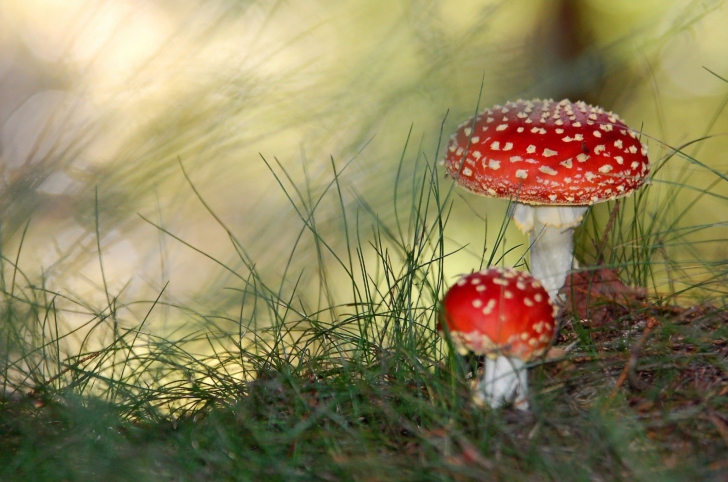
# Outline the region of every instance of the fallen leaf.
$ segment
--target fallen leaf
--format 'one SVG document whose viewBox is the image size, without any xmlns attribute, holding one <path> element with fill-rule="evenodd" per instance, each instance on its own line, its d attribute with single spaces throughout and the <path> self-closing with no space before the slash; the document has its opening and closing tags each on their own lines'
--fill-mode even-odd
<svg viewBox="0 0 728 482">
<path fill-rule="evenodd" d="M 616 269 L 601 268 L 573 272 L 568 276 L 562 292 L 567 296 L 566 309 L 571 311 L 581 319 L 590 319 L 595 325 L 603 325 L 611 320 L 610 309 L 625 309 L 645 299 L 646 289 L 628 286 L 621 281 Z"/>
</svg>

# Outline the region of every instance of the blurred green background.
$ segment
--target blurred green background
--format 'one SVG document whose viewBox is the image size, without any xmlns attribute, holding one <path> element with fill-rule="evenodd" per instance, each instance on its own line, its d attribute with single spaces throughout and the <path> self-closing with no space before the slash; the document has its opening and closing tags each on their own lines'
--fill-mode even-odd
<svg viewBox="0 0 728 482">
<path fill-rule="evenodd" d="M 3 256 L 14 262 L 23 239 L 18 264 L 29 281 L 96 307 L 117 299 L 129 324 L 140 321 L 149 306 L 126 303 L 154 299 L 167 281 L 166 301 L 211 312 L 239 309 L 240 297 L 224 287 L 239 285 L 223 268 L 139 218 L 139 213 L 244 275 L 246 271 L 222 228 L 195 197 L 180 168 L 181 161 L 201 195 L 238 238 L 264 277 L 277 285 L 303 225 L 261 157 L 276 166 L 276 158 L 301 190 L 314 201 L 333 177 L 331 158 L 342 173 L 340 180 L 353 234 L 356 216 L 364 240 L 374 222 L 357 199 L 361 196 L 387 225 L 394 226 L 395 174 L 411 128 L 398 207 L 406 210 L 409 177 L 419 153 L 419 163 L 437 161 L 442 126 L 444 139 L 479 108 L 518 98 L 541 97 L 587 101 L 618 113 L 628 125 L 643 131 L 652 163 L 660 163 L 674 147 L 710 135 L 685 151 L 719 172 L 727 171 L 728 93 L 728 72 L 728 6 L 724 0 L 628 0 L 409 0 L 259 0 L 4 0 L 0 5 L 0 219 Z M 452 276 L 480 265 L 483 248 L 491 249 L 507 203 L 482 199 L 458 190 L 448 232 L 452 248 L 469 246 L 449 259 L 446 268 Z M 674 156 L 664 165 L 650 189 L 660 191 L 672 181 L 728 195 L 724 181 L 715 185 L 716 175 Z M 321 302 L 312 236 L 302 237 L 288 271 L 294 280 L 304 270 L 298 293 L 313 306 Z M 670 256 L 720 261 L 728 259 L 726 227 L 717 224 L 707 239 L 695 238 L 696 245 L 670 247 Z M 333 190 L 316 209 L 316 227 L 338 249 L 344 249 L 342 216 Z M 726 223 L 728 212 L 724 200 L 704 196 L 680 225 Z M 513 227 L 507 231 L 507 245 L 524 244 L 525 238 Z M 675 213 L 697 195 L 687 190 L 684 199 L 675 199 Z M 506 256 L 506 265 L 516 262 L 526 251 L 523 246 Z M 68 313 L 69 323 L 82 323 L 88 315 Z M 105 276 L 102 280 L 97 245 L 98 229 Z M 347 302 L 348 293 L 333 289 L 336 302 Z M 703 265 L 696 265 L 695 278 L 707 275 Z M 332 263 L 331 276 L 343 276 Z"/>
</svg>

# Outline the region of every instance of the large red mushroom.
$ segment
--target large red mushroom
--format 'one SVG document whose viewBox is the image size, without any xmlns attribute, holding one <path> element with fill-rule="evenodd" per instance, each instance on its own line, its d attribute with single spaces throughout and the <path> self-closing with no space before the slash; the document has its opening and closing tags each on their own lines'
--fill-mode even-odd
<svg viewBox="0 0 728 482">
<path fill-rule="evenodd" d="M 629 195 L 644 183 L 649 171 L 647 147 L 641 143 L 636 132 L 623 123 L 616 114 L 579 102 L 545 100 L 519 101 L 491 108 L 462 124 L 450 138 L 444 162 L 448 172 L 460 186 L 480 195 L 512 199 L 516 202 L 513 218 L 518 227 L 530 237 L 530 265 L 532 274 L 542 281 L 554 302 L 573 263 L 573 231 L 581 221 L 588 207 L 596 203 Z"/>
<path fill-rule="evenodd" d="M 470 351 L 480 355 L 486 355 L 484 379 L 477 384 L 476 399 L 496 408 L 505 403 L 512 403 L 521 410 L 528 410 L 528 382 L 525 363 L 544 353 L 552 342 L 556 332 L 555 318 L 557 309 L 541 283 L 528 274 L 508 268 L 491 268 L 461 277 L 448 291 L 442 301 L 441 319 L 447 327 L 456 348 L 461 354 Z"/>
</svg>

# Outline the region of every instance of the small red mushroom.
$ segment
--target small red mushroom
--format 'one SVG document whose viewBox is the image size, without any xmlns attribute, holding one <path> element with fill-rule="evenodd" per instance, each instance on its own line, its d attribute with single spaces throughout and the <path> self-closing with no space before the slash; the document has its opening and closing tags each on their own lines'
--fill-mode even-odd
<svg viewBox="0 0 728 482">
<path fill-rule="evenodd" d="M 543 100 L 519 101 L 491 108 L 462 124 L 450 138 L 444 162 L 448 172 L 459 185 L 477 194 L 516 200 L 513 220 L 522 231 L 530 236 L 531 273 L 541 280 L 554 301 L 573 263 L 573 232 L 589 206 L 596 203 L 629 195 L 644 183 L 649 171 L 647 147 L 640 142 L 636 133 L 624 124 L 617 115 L 581 102 Z"/>
<path fill-rule="evenodd" d="M 537 356 L 543 354 L 553 341 L 556 331 L 555 317 L 557 309 L 541 283 L 528 274 L 508 268 L 492 268 L 463 276 L 446 293 L 442 302 L 442 319 L 447 326 L 456 349 L 461 353 L 469 351 L 486 356 L 484 379 L 479 383 L 476 400 L 483 401 L 495 408 L 504 403 L 513 402 L 516 407 L 523 410 L 528 410 L 528 387 L 525 363 Z"/>
</svg>

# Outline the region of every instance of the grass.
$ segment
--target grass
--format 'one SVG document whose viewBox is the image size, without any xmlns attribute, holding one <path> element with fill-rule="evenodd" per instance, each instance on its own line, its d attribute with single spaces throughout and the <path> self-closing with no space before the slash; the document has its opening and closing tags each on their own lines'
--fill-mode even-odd
<svg viewBox="0 0 728 482">
<path fill-rule="evenodd" d="M 388 226 L 346 180 L 347 167 L 332 160 L 330 182 L 318 191 L 305 182 L 296 184 L 277 160 L 263 159 L 300 218 L 300 233 L 285 259 L 306 256 L 310 266 L 303 274 L 286 271 L 272 283 L 199 194 L 181 164 L 191 190 L 228 233 L 231 247 L 245 269 L 234 269 L 161 227 L 163 233 L 199 252 L 235 276 L 228 293 L 237 306 L 235 317 L 223 312 L 202 313 L 173 303 L 163 289 L 156 300 L 145 301 L 146 316 L 136 324 L 122 318 L 124 302 L 109 295 L 107 306 L 96 308 L 45 287 L 44 281 L 27 279 L 18 263 L 21 253 L 2 253 L 2 321 L 0 327 L 0 480 L 725 480 L 728 476 L 728 312 L 724 300 L 725 262 L 697 264 L 670 257 L 670 244 L 688 248 L 694 233 L 710 233 L 720 226 L 671 223 L 685 213 L 667 217 L 667 201 L 656 203 L 658 191 L 667 189 L 667 200 L 686 193 L 696 200 L 681 209 L 695 209 L 711 191 L 692 187 L 687 174 L 669 184 L 659 182 L 660 169 L 668 162 L 699 163 L 682 149 L 668 152 L 656 166 L 654 184 L 632 198 L 593 211 L 578 236 L 584 271 L 572 280 L 556 346 L 571 349 L 532 365 L 532 412 L 481 409 L 470 402 L 471 382 L 481 360 L 454 355 L 436 329 L 438 302 L 450 281 L 443 274 L 450 255 L 462 247 L 451 247 L 447 235 L 452 204 L 459 201 L 449 182 L 442 184 L 433 159 L 419 148 L 413 157 L 407 148 L 401 156 L 392 204 L 396 222 Z M 163 306 L 187 326 L 162 338 L 154 333 Z M 337 205 L 339 231 L 321 229 L 320 207 Z M 497 253 L 510 247 L 497 245 L 484 254 L 482 264 L 499 264 Z M 87 320 L 74 334 L 64 321 L 72 314 Z M 508 220 L 499 212 L 488 217 L 502 232 Z M 313 239 L 314 252 L 299 250 L 306 237 Z M 346 249 L 333 248 L 343 236 Z M 313 289 L 316 297 L 300 295 Z"/>
</svg>

